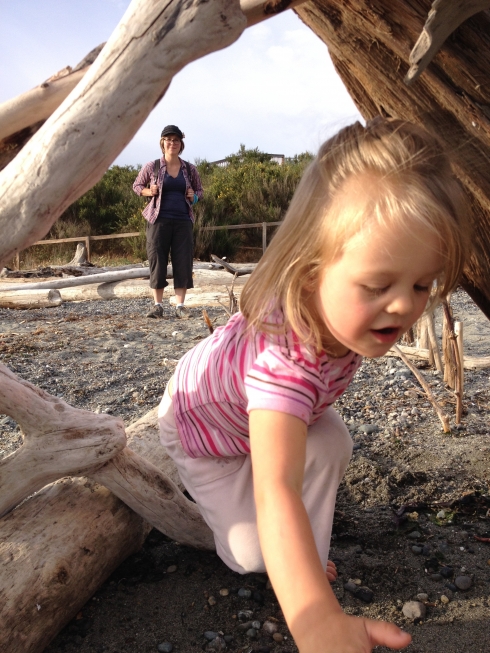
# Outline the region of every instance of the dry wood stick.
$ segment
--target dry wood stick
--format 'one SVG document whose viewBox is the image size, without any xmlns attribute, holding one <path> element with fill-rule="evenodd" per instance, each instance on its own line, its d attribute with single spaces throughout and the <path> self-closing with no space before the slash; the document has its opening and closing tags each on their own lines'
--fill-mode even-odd
<svg viewBox="0 0 490 653">
<path fill-rule="evenodd" d="M 415 376 L 425 391 L 429 400 L 432 404 L 442 424 L 444 433 L 450 433 L 449 419 L 448 415 L 443 412 L 442 408 L 438 403 L 430 389 L 428 384 L 418 369 L 411 363 L 406 355 L 401 351 L 397 345 L 393 345 L 392 349 L 396 352 Z"/>
<path fill-rule="evenodd" d="M 441 356 L 439 349 L 437 338 L 435 330 L 434 319 L 434 315 L 432 311 L 427 317 L 428 332 L 429 340 L 431 347 L 433 355 L 436 368 L 439 372 L 443 373 L 443 366 Z"/>
<path fill-rule="evenodd" d="M 204 308 L 202 312 L 203 318 L 207 326 L 210 333 L 211 335 L 214 331 L 214 328 L 208 315 L 207 311 Z"/>
<path fill-rule="evenodd" d="M 460 384 L 459 388 L 461 396 L 461 402 L 457 403 L 457 408 L 456 423 L 459 424 L 461 420 L 462 412 L 462 401 L 464 393 L 464 359 L 463 336 L 463 322 L 459 321 L 454 321 L 454 329 L 456 340 L 459 361 L 458 362 L 459 384 Z"/>
<path fill-rule="evenodd" d="M 460 358 L 458 347 L 456 340 L 456 335 L 454 331 L 454 321 L 447 300 L 443 300 L 442 304 L 447 325 L 448 337 L 452 358 L 454 361 L 454 369 L 452 370 L 452 374 L 454 381 L 454 393 L 456 400 L 456 424 L 460 424 L 463 408 L 462 384 L 463 372 L 462 368 L 463 362 Z"/>
</svg>

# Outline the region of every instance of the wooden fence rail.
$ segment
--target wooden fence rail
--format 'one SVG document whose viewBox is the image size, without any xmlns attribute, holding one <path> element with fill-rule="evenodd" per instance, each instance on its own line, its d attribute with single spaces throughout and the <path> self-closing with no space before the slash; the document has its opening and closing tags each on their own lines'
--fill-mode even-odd
<svg viewBox="0 0 490 653">
<path fill-rule="evenodd" d="M 90 245 L 91 241 L 136 237 L 143 235 L 142 232 L 130 232 L 132 233 L 115 234 L 92 236 L 85 236 L 43 240 L 35 242 L 30 246 L 45 245 L 49 245 L 72 242 L 85 242 L 87 259 L 90 263 L 90 256 L 91 252 Z M 281 225 L 280 221 L 275 222 L 268 222 L 234 225 L 224 225 L 205 227 L 200 227 L 204 231 L 215 231 L 223 229 L 237 229 L 262 228 L 262 251 L 265 252 L 267 245 L 267 227 L 273 227 Z M 16 270 L 20 270 L 20 251 L 15 256 L 15 264 Z"/>
</svg>

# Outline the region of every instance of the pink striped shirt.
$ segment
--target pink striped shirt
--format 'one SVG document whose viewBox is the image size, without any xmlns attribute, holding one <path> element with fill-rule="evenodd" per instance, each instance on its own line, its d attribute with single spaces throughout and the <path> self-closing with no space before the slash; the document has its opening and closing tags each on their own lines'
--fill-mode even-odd
<svg viewBox="0 0 490 653">
<path fill-rule="evenodd" d="M 267 409 L 294 415 L 310 426 L 345 391 L 361 362 L 361 356 L 352 352 L 341 358 L 329 358 L 325 352 L 319 356 L 303 345 L 292 332 L 285 335 L 246 331 L 247 322 L 241 313 L 236 313 L 226 324 L 185 354 L 177 366 L 173 383 L 173 397 L 174 415 L 184 450 L 191 457 L 224 457 L 250 453 L 248 412 L 255 409 Z"/>
</svg>

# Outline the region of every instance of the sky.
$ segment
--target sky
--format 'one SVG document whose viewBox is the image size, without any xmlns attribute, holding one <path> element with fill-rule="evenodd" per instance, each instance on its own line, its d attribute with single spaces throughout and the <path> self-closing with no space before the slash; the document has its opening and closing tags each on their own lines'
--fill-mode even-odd
<svg viewBox="0 0 490 653">
<path fill-rule="evenodd" d="M 238 151 L 240 144 L 266 152 L 291 156 L 307 151 L 315 153 L 322 142 L 344 125 L 362 119 L 332 64 L 326 46 L 291 10 L 244 31 L 234 44 L 188 65 L 174 78 L 166 94 L 131 141 L 113 163 L 139 165 L 158 157 L 160 133 L 166 124 L 177 124 L 186 135 L 184 158 L 192 162 L 201 159 L 216 161 Z M 0 0 L 0 103 L 34 87 L 67 65 L 75 66 L 93 47 L 107 40 L 130 3 L 125 0 Z"/>
</svg>

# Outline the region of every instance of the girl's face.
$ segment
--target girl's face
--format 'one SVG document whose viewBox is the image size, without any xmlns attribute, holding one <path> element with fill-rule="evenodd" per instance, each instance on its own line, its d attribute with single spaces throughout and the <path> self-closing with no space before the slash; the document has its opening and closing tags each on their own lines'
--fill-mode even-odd
<svg viewBox="0 0 490 653">
<path fill-rule="evenodd" d="M 360 232 L 347 243 L 344 253 L 321 272 L 319 285 L 314 296 L 315 306 L 325 326 L 323 342 L 326 349 L 339 357 L 351 350 L 366 357 L 378 357 L 385 354 L 422 314 L 427 304 L 433 282 L 440 274 L 443 268 L 443 260 L 438 237 L 427 231 L 406 230 L 378 227 L 375 232 L 367 230 Z"/>
</svg>

